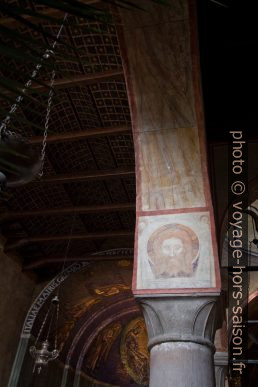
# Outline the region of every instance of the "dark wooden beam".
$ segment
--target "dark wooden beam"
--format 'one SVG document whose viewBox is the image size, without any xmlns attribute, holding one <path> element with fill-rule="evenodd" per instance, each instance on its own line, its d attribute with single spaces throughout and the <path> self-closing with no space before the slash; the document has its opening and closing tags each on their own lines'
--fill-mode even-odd
<svg viewBox="0 0 258 387">
<path fill-rule="evenodd" d="M 47 143 L 56 143 L 60 142 L 71 141 L 93 137 L 110 135 L 114 135 L 128 133 L 132 133 L 130 126 L 126 125 L 121 126 L 107 127 L 103 127 L 91 129 L 80 131 L 69 132 L 49 135 L 47 139 Z M 29 138 L 30 143 L 35 144 L 41 144 L 43 140 L 43 136 L 33 136 Z"/>
<path fill-rule="evenodd" d="M 134 168 L 121 168 L 117 169 L 112 169 L 104 171 L 95 171 L 75 173 L 67 173 L 55 175 L 45 176 L 39 179 L 36 179 L 28 184 L 40 184 L 71 183 L 81 181 L 88 181 L 105 180 L 119 178 L 124 178 L 134 176 L 135 172 Z"/>
<path fill-rule="evenodd" d="M 53 236 L 48 235 L 44 236 L 40 236 L 28 237 L 14 240 L 14 238 L 8 239 L 4 247 L 4 251 L 7 252 L 24 246 L 31 243 L 50 242 L 60 241 L 75 240 L 91 240 L 102 239 L 113 238 L 126 237 L 130 237 L 134 236 L 134 231 L 113 231 L 109 232 L 86 233 L 76 234 L 71 236 L 67 234 L 63 235 L 64 234 Z"/>
<path fill-rule="evenodd" d="M 7 212 L 0 215 L 0 221 L 1 223 L 25 218 L 45 216 L 54 216 L 74 214 L 81 214 L 98 213 L 118 211 L 126 211 L 135 209 L 135 203 L 111 203 L 103 205 L 87 206 L 82 206 L 59 208 L 52 208 L 36 210 L 23 211 L 11 212 Z"/>
<path fill-rule="evenodd" d="M 54 84 L 54 89 L 68 88 L 77 86 L 81 87 L 82 86 L 86 86 L 97 83 L 119 79 L 124 75 L 123 70 L 106 70 L 108 71 L 99 72 L 77 76 L 72 77 L 68 78 L 57 79 Z M 40 92 L 44 92 L 49 90 L 50 83 L 46 81 L 44 86 L 34 82 L 29 89 L 33 94 L 33 90 Z M 0 89 L 3 94 L 10 95 L 12 92 Z"/>
<path fill-rule="evenodd" d="M 69 257 L 65 259 L 65 263 L 70 263 L 86 261 L 92 262 L 105 261 L 129 260 L 133 260 L 133 256 L 115 255 L 84 255 L 86 256 L 73 257 Z M 50 257 L 52 258 L 47 258 L 34 261 L 23 265 L 23 271 L 32 270 L 47 266 L 54 264 L 63 263 L 64 261 L 64 257 Z"/>
<path fill-rule="evenodd" d="M 116 79 L 120 79 L 123 74 L 123 70 L 106 70 L 108 71 L 99 72 L 77 76 L 70 78 L 57 79 L 54 84 L 54 89 L 67 88 L 77 86 L 85 86 L 96 83 L 101 82 L 110 81 Z M 33 83 L 30 89 L 44 92 L 49 89 L 43 85 Z M 50 83 L 46 82 L 46 86 L 50 86 Z"/>
<path fill-rule="evenodd" d="M 47 8 L 39 12 L 42 17 L 42 19 L 38 17 L 35 17 L 31 15 L 22 15 L 24 19 L 25 19 L 30 22 L 34 23 L 38 23 L 40 19 L 41 22 L 46 22 L 46 20 L 43 16 L 48 16 L 58 18 L 62 20 L 64 16 L 64 11 L 54 8 Z M 16 29 L 20 24 L 21 23 L 11 17 L 1 17 L 0 21 L 0 25 L 2 25 L 12 29 Z M 100 0 L 79 0 L 82 2 L 86 4 L 87 5 L 92 5 L 100 2 Z"/>
</svg>

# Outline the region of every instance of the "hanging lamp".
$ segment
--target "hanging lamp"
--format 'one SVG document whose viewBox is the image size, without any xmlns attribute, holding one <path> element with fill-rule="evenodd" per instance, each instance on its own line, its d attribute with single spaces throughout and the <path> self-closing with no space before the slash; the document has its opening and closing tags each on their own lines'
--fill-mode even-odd
<svg viewBox="0 0 258 387">
<path fill-rule="evenodd" d="M 49 361 L 56 359 L 59 355 L 59 351 L 57 348 L 57 326 L 59 311 L 59 299 L 57 295 L 51 300 L 50 308 L 48 310 L 42 323 L 37 337 L 34 345 L 30 347 L 30 352 L 31 356 L 35 359 L 33 373 L 37 370 L 38 375 L 41 372 L 42 368 L 46 366 Z M 56 327 L 54 345 L 54 347 L 51 351 L 51 344 L 49 338 L 54 320 Z M 38 348 L 38 343 L 42 336 L 43 340 Z"/>
<path fill-rule="evenodd" d="M 36 339 L 34 345 L 29 348 L 30 355 L 32 356 L 35 361 L 34 363 L 33 374 L 36 369 L 38 374 L 41 372 L 42 368 L 46 366 L 50 361 L 54 360 L 58 357 L 60 352 L 57 348 L 57 333 L 60 302 L 59 301 L 59 296 L 61 285 L 58 286 L 56 295 L 52 298 L 50 307 L 48 309 L 41 325 Z M 71 224 L 69 239 L 67 241 L 60 277 L 64 275 L 67 258 L 71 242 L 71 239 L 74 227 L 76 214 L 73 214 L 73 218 Z M 51 348 L 50 337 L 54 335 L 54 343 Z M 53 328 L 54 321 L 55 321 L 55 328 Z M 52 332 L 53 329 L 56 331 Z"/>
<path fill-rule="evenodd" d="M 42 176 L 45 156 L 45 152 L 48 130 L 48 126 L 53 94 L 53 87 L 55 76 L 55 72 L 53 69 L 51 76 L 46 115 L 45 121 L 41 155 L 36 151 L 26 138 L 18 134 L 7 129 L 13 115 L 17 110 L 25 95 L 42 66 L 44 61 L 54 54 L 56 45 L 68 14 L 65 14 L 62 24 L 57 34 L 56 39 L 52 45 L 51 49 L 47 49 L 43 55 L 40 61 L 36 66 L 30 78 L 26 83 L 22 91 L 22 95 L 17 97 L 8 114 L 0 125 L 0 193 L 7 187 L 16 187 L 27 183 L 34 179 L 37 176 Z"/>
</svg>

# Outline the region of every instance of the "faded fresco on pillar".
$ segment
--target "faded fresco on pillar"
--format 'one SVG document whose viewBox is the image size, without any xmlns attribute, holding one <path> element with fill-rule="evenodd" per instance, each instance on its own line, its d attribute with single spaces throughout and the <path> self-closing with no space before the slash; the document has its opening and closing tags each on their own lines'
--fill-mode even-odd
<svg viewBox="0 0 258 387">
<path fill-rule="evenodd" d="M 139 174 L 139 178 L 137 182 L 137 209 L 141 211 L 201 207 L 206 207 L 201 168 L 201 160 L 195 108 L 195 103 L 192 74 L 192 62 L 190 42 L 190 33 L 186 1 L 171 1 L 171 5 L 164 7 L 153 4 L 148 6 L 148 12 L 128 12 L 122 17 L 126 47 L 129 61 L 130 80 L 133 92 L 134 109 L 132 113 L 136 155 L 136 169 Z"/>
<path fill-rule="evenodd" d="M 137 290 L 144 289 L 162 289 L 185 288 L 210 288 L 215 286 L 215 281 L 214 262 L 211 237 L 209 216 L 208 212 L 196 212 L 192 213 L 174 214 L 151 216 L 143 216 L 139 218 L 138 231 L 137 274 Z"/>
<path fill-rule="evenodd" d="M 198 133 L 197 128 L 192 128 L 184 129 L 180 128 L 169 131 L 152 132 L 139 134 L 138 145 L 140 172 L 139 190 L 138 209 L 143 211 L 200 207 L 206 206 L 205 200 L 202 174 Z"/>
<path fill-rule="evenodd" d="M 196 120 L 194 102 L 194 96 L 192 74 L 192 61 L 191 56 L 189 24 L 188 20 L 168 20 L 157 24 L 153 14 L 143 12 L 139 14 L 138 26 L 133 28 L 135 16 L 127 14 L 123 21 L 124 25 L 124 34 L 127 51 L 130 59 L 130 72 L 134 95 L 135 106 L 138 113 L 134 119 L 134 130 L 140 132 L 147 132 L 157 130 L 170 130 L 176 128 L 186 128 L 196 126 Z M 164 7 L 159 7 L 159 13 L 160 19 L 165 18 L 164 13 Z"/>
</svg>

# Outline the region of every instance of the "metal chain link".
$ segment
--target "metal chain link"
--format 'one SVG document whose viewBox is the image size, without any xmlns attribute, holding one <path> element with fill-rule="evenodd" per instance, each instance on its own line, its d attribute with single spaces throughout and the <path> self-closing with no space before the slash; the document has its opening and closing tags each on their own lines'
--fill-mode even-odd
<svg viewBox="0 0 258 387">
<path fill-rule="evenodd" d="M 7 131 L 7 126 L 10 122 L 12 114 L 14 114 L 18 108 L 24 97 L 23 95 L 19 95 L 16 99 L 15 101 L 16 101 L 11 107 L 7 115 L 3 120 L 1 123 L 0 128 L 0 143 L 3 135 L 3 133 L 8 134 L 13 133 L 9 131 Z M 22 90 L 22 93 L 25 95 L 32 83 L 33 79 L 35 79 L 38 73 L 42 66 L 42 61 L 43 63 L 44 59 L 48 59 L 53 52 L 52 50 L 47 49 L 43 55 L 40 61 L 36 66 L 29 80 L 27 81 Z"/>
<path fill-rule="evenodd" d="M 46 49 L 40 61 L 36 66 L 30 78 L 26 83 L 21 91 L 23 95 L 19 95 L 16 99 L 14 104 L 11 107 L 7 115 L 1 123 L 0 128 L 0 143 L 3 137 L 3 134 L 8 135 L 13 135 L 13 132 L 7 130 L 7 127 L 10 122 L 12 116 L 17 110 L 25 95 L 32 83 L 33 79 L 35 79 L 37 75 L 43 64 L 44 60 L 49 58 L 50 56 L 55 54 L 54 50 L 63 28 L 67 17 L 67 12 L 64 16 L 62 24 L 60 27 L 55 40 L 50 49 Z M 53 69 L 50 84 L 50 90 L 48 98 L 47 110 L 44 130 L 42 146 L 41 157 L 41 169 L 39 173 L 40 178 L 43 174 L 43 168 L 45 156 L 46 143 L 47 139 L 48 126 L 52 101 L 53 93 L 53 87 L 55 76 L 55 72 Z M 14 133 L 15 137 L 18 134 Z"/>
<path fill-rule="evenodd" d="M 52 71 L 50 86 L 50 89 L 48 97 L 47 110 L 45 122 L 43 137 L 41 155 L 41 166 L 40 171 L 38 174 L 39 177 L 42 177 L 44 172 L 43 170 L 44 168 L 45 156 L 47 140 L 49 123 L 51 109 L 53 94 L 53 86 L 55 78 L 55 70 Z"/>
<path fill-rule="evenodd" d="M 40 328 L 34 344 L 36 346 L 39 340 L 45 325 L 49 314 L 50 312 L 50 308 L 48 308 L 48 310 L 46 314 L 44 319 Z"/>
<path fill-rule="evenodd" d="M 57 334 L 58 326 L 59 310 L 59 302 L 58 302 L 56 310 L 56 323 L 55 334 L 55 338 L 54 349 L 57 350 Z"/>
</svg>

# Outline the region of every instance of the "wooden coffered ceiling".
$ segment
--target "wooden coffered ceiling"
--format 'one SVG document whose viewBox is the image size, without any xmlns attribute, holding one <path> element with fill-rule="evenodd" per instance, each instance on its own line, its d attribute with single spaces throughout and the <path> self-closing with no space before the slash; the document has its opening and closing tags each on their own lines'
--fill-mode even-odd
<svg viewBox="0 0 258 387">
<path fill-rule="evenodd" d="M 118 38 L 117 29 L 114 24 L 102 25 L 96 22 L 90 25 L 82 19 L 69 16 L 67 25 L 62 32 L 61 39 L 69 43 L 77 60 L 58 61 L 60 71 L 57 76 L 46 151 L 46 157 L 43 177 L 21 187 L 8 189 L 8 201 L 1 201 L 1 230 L 6 240 L 5 251 L 9 253 L 15 252 L 22 258 L 23 270 L 35 270 L 41 279 L 54 274 L 61 267 L 65 254 L 67 261 L 121 259 L 124 255 L 118 251 L 117 257 L 105 257 L 103 250 L 126 248 L 128 258 L 132 258 L 134 224 L 135 220 L 135 196 L 134 151 L 128 102 Z M 24 102 L 12 121 L 12 129 L 26 137 L 40 153 L 43 132 L 36 127 L 44 127 L 46 101 L 48 92 L 44 86 L 33 85 L 38 90 L 37 98 L 43 103 L 40 108 L 30 101 Z M 2 58 L 5 62 L 5 69 L 1 70 L 3 75 L 21 82 L 26 82 L 34 66 Z M 58 26 L 44 23 L 44 29 L 56 35 Z M 48 83 L 50 76 L 44 69 L 39 78 Z M 24 35 L 31 36 L 31 31 L 25 27 L 16 25 Z M 34 39 L 44 39 L 38 34 L 33 34 Z M 99 28 L 102 32 L 97 32 L 93 27 Z"/>
</svg>

